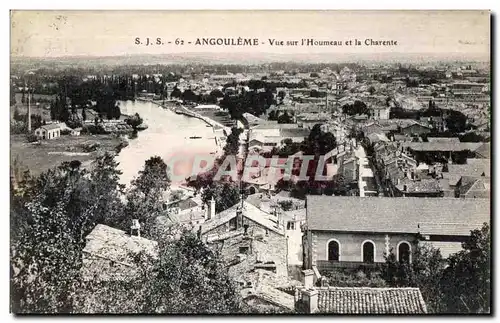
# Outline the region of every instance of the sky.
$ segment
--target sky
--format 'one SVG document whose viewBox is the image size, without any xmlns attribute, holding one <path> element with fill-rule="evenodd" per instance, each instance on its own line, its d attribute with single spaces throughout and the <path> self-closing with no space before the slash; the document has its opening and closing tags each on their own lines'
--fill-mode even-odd
<svg viewBox="0 0 500 323">
<path fill-rule="evenodd" d="M 29 57 L 94 56 L 106 56 L 148 54 L 175 54 L 199 52 L 222 53 L 265 53 L 288 54 L 319 53 L 395 53 L 466 54 L 490 56 L 490 13 L 486 11 L 11 11 L 11 55 Z M 259 38 L 259 46 L 195 46 L 196 39 L 201 37 L 241 38 Z M 270 46 L 268 39 L 291 41 L 311 38 L 315 40 L 343 41 L 343 46 Z M 365 39 L 398 41 L 396 46 L 346 46 L 344 41 L 358 39 L 364 44 Z M 135 45 L 136 36 L 145 44 L 147 37 L 154 39 L 160 36 L 165 45 Z M 175 39 L 184 40 L 184 45 L 175 45 Z"/>
</svg>

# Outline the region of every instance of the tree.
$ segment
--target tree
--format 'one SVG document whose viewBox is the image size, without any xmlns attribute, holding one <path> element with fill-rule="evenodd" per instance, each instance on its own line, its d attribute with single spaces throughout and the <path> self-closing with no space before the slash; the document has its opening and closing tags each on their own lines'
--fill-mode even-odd
<svg viewBox="0 0 500 323">
<path fill-rule="evenodd" d="M 444 296 L 444 301 L 447 313 L 489 313 L 491 308 L 491 236 L 489 224 L 485 223 L 482 228 L 471 231 L 471 235 L 470 239 L 462 244 L 463 250 L 449 257 L 449 265 L 444 271 L 441 283 Z"/>
<path fill-rule="evenodd" d="M 155 223 L 157 217 L 164 214 L 165 193 L 170 188 L 170 179 L 168 173 L 168 167 L 160 156 L 155 156 L 145 161 L 144 169 L 139 172 L 139 176 L 131 181 L 131 186 L 126 194 L 126 204 L 124 217 L 120 227 L 124 229 L 128 228 L 133 219 L 138 219 L 144 229 L 145 236 L 150 237 L 154 236 L 156 227 Z"/>
<path fill-rule="evenodd" d="M 419 245 L 415 246 L 411 256 L 411 264 L 401 261 L 397 261 L 395 254 L 391 250 L 389 255 L 385 255 L 386 262 L 383 268 L 383 276 L 389 286 L 394 287 L 418 287 L 428 307 L 428 311 L 436 313 L 442 311 L 442 294 L 440 288 L 440 279 L 444 266 L 444 262 L 439 250 L 428 245 Z"/>
<path fill-rule="evenodd" d="M 202 197 L 203 202 L 209 204 L 213 196 L 215 201 L 216 209 L 217 213 L 221 212 L 237 204 L 240 200 L 240 193 L 239 184 L 232 182 L 213 182 L 203 190 Z"/>
<path fill-rule="evenodd" d="M 158 240 L 158 255 L 156 259 L 141 253 L 134 255 L 136 265 L 140 270 L 140 275 L 136 278 L 129 281 L 98 284 L 91 282 L 85 291 L 87 295 L 92 295 L 95 300 L 90 304 L 93 312 L 125 314 L 129 313 L 156 314 L 193 314 L 224 313 L 229 314 L 241 312 L 241 299 L 235 286 L 228 275 L 227 270 L 216 253 L 210 249 L 192 233 L 173 228 L 163 234 L 162 238 Z"/>
<path fill-rule="evenodd" d="M 228 136 L 226 140 L 226 144 L 223 149 L 226 156 L 231 155 L 237 155 L 239 151 L 239 137 L 243 130 L 239 128 L 235 127 L 231 128 L 231 132 Z"/>
<path fill-rule="evenodd" d="M 65 162 L 58 167 L 41 174 L 38 178 L 25 184 L 22 193 L 14 196 L 14 206 L 11 210 L 11 215 L 19 225 L 15 227 L 11 242 L 11 266 L 12 308 L 15 313 L 31 313 L 72 312 L 73 303 L 78 284 L 79 269 L 81 265 L 81 253 L 85 243 L 84 238 L 96 224 L 99 217 L 103 217 L 101 208 L 107 209 L 105 201 L 96 194 L 102 193 L 99 185 L 90 180 L 87 171 L 80 168 L 79 163 L 73 162 Z M 101 172 L 102 168 L 93 172 Z"/>
<path fill-rule="evenodd" d="M 294 123 L 293 120 L 293 119 L 286 111 L 285 113 L 278 117 L 277 119 L 278 123 L 282 124 L 286 123 L 291 124 L 289 123 Z"/>
<path fill-rule="evenodd" d="M 281 207 L 283 211 L 288 211 L 292 210 L 293 206 L 293 201 L 291 200 L 283 200 L 278 202 L 279 206 Z"/>
<path fill-rule="evenodd" d="M 14 106 L 16 103 L 15 91 L 15 87 L 11 84 L 10 91 L 10 106 Z"/>
<path fill-rule="evenodd" d="M 14 120 L 19 121 L 24 121 L 25 117 L 20 114 L 19 110 L 16 105 L 13 116 Z"/>
<path fill-rule="evenodd" d="M 312 128 L 308 138 L 304 143 L 305 147 L 305 152 L 308 154 L 313 154 L 317 156 L 325 154 L 335 148 L 337 145 L 335 136 L 329 132 L 324 132 L 321 128 L 321 124 L 316 124 Z"/>
<path fill-rule="evenodd" d="M 82 251 L 85 246 L 85 238 L 98 222 L 113 226 L 118 219 L 123 208 L 120 197 L 122 186 L 118 184 L 119 172 L 112 155 L 106 154 L 96 160 L 90 172 L 82 169 L 79 161 L 67 162 L 34 178 L 27 176 L 17 183 L 17 188 L 11 190 L 11 226 L 11 306 L 13 313 L 67 313 L 88 312 L 87 308 L 82 307 L 82 301 L 88 297 L 100 300 L 93 303 L 91 310 L 96 312 L 133 313 L 235 313 L 240 311 L 238 293 L 217 255 L 191 233 L 179 231 L 174 239 L 168 230 L 159 241 L 159 258 L 146 259 L 139 254 L 135 258 L 136 265 L 142 269 L 142 275 L 135 280 L 123 282 L 111 282 L 83 281 L 80 272 L 82 265 Z M 137 192 L 150 182 L 152 190 L 161 190 L 166 187 L 166 165 L 156 156 L 146 162 L 145 169 L 134 183 Z M 150 181 L 157 176 L 163 179 L 160 183 Z M 146 216 L 155 209 L 145 207 Z"/>
<path fill-rule="evenodd" d="M 170 96 L 173 98 L 181 98 L 182 94 L 182 90 L 181 92 L 180 89 L 176 86 L 175 86 L 172 91 Z"/>
<path fill-rule="evenodd" d="M 141 125 L 143 122 L 143 120 L 138 113 L 135 113 L 133 116 L 125 119 L 125 122 L 131 126 L 132 126 L 133 129 L 137 129 L 137 127 Z"/>
</svg>

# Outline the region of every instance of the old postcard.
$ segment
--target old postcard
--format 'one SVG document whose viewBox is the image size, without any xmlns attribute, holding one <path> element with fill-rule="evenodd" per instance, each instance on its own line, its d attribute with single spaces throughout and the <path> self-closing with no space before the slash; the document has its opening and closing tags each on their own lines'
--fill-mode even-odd
<svg viewBox="0 0 500 323">
<path fill-rule="evenodd" d="M 427 314 L 460 313 L 489 314 L 491 310 L 490 196 L 491 192 L 491 108 L 490 11 L 11 11 L 10 122 L 10 256 L 11 312 L 18 314 L 89 313 L 109 314 Z"/>
</svg>

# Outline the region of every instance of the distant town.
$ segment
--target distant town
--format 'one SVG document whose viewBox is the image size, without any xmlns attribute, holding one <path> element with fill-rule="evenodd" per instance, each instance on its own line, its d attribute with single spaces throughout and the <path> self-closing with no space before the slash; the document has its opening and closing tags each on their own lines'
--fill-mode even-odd
<svg viewBox="0 0 500 323">
<path fill-rule="evenodd" d="M 11 310 L 15 313 L 93 313 L 334 314 L 394 314 L 491 313 L 490 205 L 491 187 L 491 85 L 490 62 L 447 60 L 412 63 L 393 61 L 334 63 L 273 62 L 258 64 L 131 64 L 62 66 L 50 61 L 17 58 L 11 66 L 10 86 L 11 198 Z M 211 156 L 210 163 L 200 164 L 201 156 Z M 228 169 L 228 160 L 235 160 L 236 168 Z"/>
</svg>

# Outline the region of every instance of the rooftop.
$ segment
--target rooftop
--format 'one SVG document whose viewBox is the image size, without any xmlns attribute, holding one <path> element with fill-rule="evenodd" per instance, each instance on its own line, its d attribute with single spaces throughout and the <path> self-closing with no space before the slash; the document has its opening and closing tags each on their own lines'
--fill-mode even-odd
<svg viewBox="0 0 500 323">
<path fill-rule="evenodd" d="M 143 252 L 152 257 L 156 257 L 157 253 L 157 242 L 144 238 L 136 236 L 131 236 L 125 232 L 99 223 L 86 238 L 86 245 L 83 250 L 84 260 L 82 267 L 82 275 L 87 278 L 93 278 L 97 276 L 102 279 L 106 279 L 119 277 L 134 273 L 130 269 L 135 267 L 133 260 L 134 255 Z M 106 270 L 110 268 L 103 269 L 106 263 L 112 263 L 118 266 L 112 266 L 114 270 Z M 120 266 L 123 270 L 119 270 Z"/>
<path fill-rule="evenodd" d="M 370 288 L 329 287 L 325 288 L 318 288 L 318 310 L 323 313 L 342 314 L 423 314 L 427 313 L 426 305 L 418 288 Z"/>
<path fill-rule="evenodd" d="M 307 227 L 311 230 L 373 232 L 416 233 L 420 231 L 419 227 L 420 223 L 432 223 L 441 227 L 440 234 L 446 234 L 456 226 L 461 226 L 465 228 L 465 235 L 469 231 L 477 228 L 490 221 L 490 202 L 486 199 L 429 198 L 413 197 L 403 197 L 399 198 L 387 197 L 351 197 L 308 195 L 307 200 Z"/>
<path fill-rule="evenodd" d="M 460 151 L 467 150 L 474 151 L 484 144 L 482 143 L 475 143 L 465 142 L 455 143 L 445 142 L 447 143 L 441 142 L 402 142 L 402 145 L 416 151 Z"/>
</svg>

